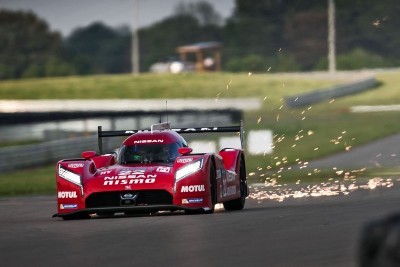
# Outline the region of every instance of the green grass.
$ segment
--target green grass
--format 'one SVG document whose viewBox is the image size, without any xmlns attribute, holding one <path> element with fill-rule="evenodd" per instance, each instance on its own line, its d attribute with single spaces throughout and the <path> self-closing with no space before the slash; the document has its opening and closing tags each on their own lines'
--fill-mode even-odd
<svg viewBox="0 0 400 267">
<path fill-rule="evenodd" d="M 373 90 L 357 95 L 327 101 L 307 107 L 296 109 L 287 109 L 275 100 L 281 96 L 276 97 L 269 107 L 266 103 L 260 111 L 246 113 L 245 121 L 248 129 L 272 129 L 275 135 L 275 146 L 273 155 L 257 156 L 248 156 L 247 162 L 249 171 L 255 171 L 257 176 L 272 170 L 278 171 L 284 165 L 293 165 L 299 160 L 303 162 L 329 155 L 350 150 L 355 147 L 379 138 L 400 132 L 400 124 L 396 123 L 399 119 L 399 112 L 357 113 L 352 113 L 348 110 L 355 105 L 378 105 L 400 104 L 400 96 L 396 85 L 400 80 L 398 73 L 379 74 L 377 78 L 382 84 Z"/>
<path fill-rule="evenodd" d="M 206 74 L 164 75 L 145 74 L 135 77 L 128 75 L 107 75 L 40 79 L 31 79 L 4 81 L 0 81 L 0 99 L 130 99 L 153 98 L 169 99 L 176 98 L 202 98 L 235 97 L 254 96 L 262 98 L 268 94 L 274 102 L 279 101 L 278 97 L 286 92 L 296 93 L 335 84 L 336 82 L 296 78 L 281 78 L 275 75 L 258 75 L 219 73 L 204 73 Z"/>
<path fill-rule="evenodd" d="M 47 194 L 55 194 L 56 185 L 55 174 L 55 163 L 51 166 L 41 167 L 18 171 L 10 173 L 4 173 L 0 174 L 0 196 L 15 195 L 21 195 L 28 194 L 32 195 Z"/>
<path fill-rule="evenodd" d="M 1 142 L 0 140 L 0 147 L 19 146 L 22 145 L 27 145 L 40 143 L 43 141 L 37 140 L 32 139 L 32 140 L 13 141 Z"/>
<path fill-rule="evenodd" d="M 182 98 L 224 98 L 257 97 L 264 101 L 261 110 L 245 112 L 245 129 L 271 129 L 275 136 L 275 147 L 272 155 L 258 156 L 247 156 L 248 173 L 256 173 L 250 177 L 251 181 L 259 182 L 270 177 L 278 177 L 280 184 L 300 180 L 313 181 L 329 176 L 330 170 L 322 170 L 315 173 L 293 172 L 281 175 L 279 171 L 283 165 L 290 165 L 299 161 L 307 161 L 332 154 L 346 151 L 360 145 L 379 138 L 400 132 L 399 112 L 361 113 L 350 113 L 350 107 L 356 105 L 377 105 L 400 104 L 400 95 L 398 89 L 400 82 L 400 72 L 378 74 L 377 78 L 381 85 L 373 90 L 352 96 L 332 100 L 299 109 L 287 109 L 283 100 L 285 96 L 322 88 L 345 82 L 301 77 L 291 77 L 287 75 L 211 73 L 199 75 L 158 75 L 146 74 L 135 77 L 128 75 L 111 75 L 5 81 L 0 81 L 0 99 L 83 99 L 122 98 L 126 99 L 145 98 L 159 98 L 163 99 Z M 54 170 L 49 168 L 31 170 L 0 175 L 0 195 L 11 194 L 52 192 L 54 188 Z M 28 184 L 33 181 L 39 181 L 33 186 Z M 26 174 L 30 178 L 23 178 Z"/>
</svg>

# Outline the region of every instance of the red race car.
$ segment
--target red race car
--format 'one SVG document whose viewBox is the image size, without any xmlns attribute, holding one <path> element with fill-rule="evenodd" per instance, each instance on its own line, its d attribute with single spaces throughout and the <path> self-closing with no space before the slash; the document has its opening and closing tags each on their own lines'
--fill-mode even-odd
<svg viewBox="0 0 400 267">
<path fill-rule="evenodd" d="M 169 123 L 153 124 L 150 130 L 103 131 L 100 125 L 98 129 L 99 149 L 99 155 L 94 151 L 87 151 L 82 153 L 82 158 L 76 159 L 68 159 L 59 161 L 56 168 L 58 213 L 53 216 L 68 219 L 88 218 L 94 214 L 101 216 L 111 216 L 117 213 L 134 214 L 139 213 L 146 214 L 162 211 L 175 211 L 182 210 L 188 213 L 214 213 L 214 206 L 221 202 L 226 210 L 242 210 L 245 204 L 245 199 L 249 193 L 246 177 L 245 159 L 243 149 L 224 148 L 218 153 L 193 153 L 183 137 L 179 133 L 239 132 L 242 145 L 243 143 L 243 122 L 238 126 L 170 129 Z M 102 142 L 103 137 L 128 136 L 123 142 L 117 154 L 102 154 Z"/>
</svg>

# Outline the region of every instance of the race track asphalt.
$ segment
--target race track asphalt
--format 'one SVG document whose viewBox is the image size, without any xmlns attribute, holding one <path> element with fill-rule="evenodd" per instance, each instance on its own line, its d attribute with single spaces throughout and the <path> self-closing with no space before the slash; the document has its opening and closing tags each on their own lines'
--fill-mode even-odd
<svg viewBox="0 0 400 267">
<path fill-rule="evenodd" d="M 312 170 L 315 168 L 328 169 L 332 169 L 332 167 L 345 168 L 349 169 L 366 168 L 371 169 L 385 167 L 395 167 L 400 166 L 400 134 L 394 134 L 351 149 L 347 151 L 316 160 L 310 161 L 308 165 L 308 169 Z"/>
<path fill-rule="evenodd" d="M 94 218 L 87 220 L 64 221 L 59 218 L 51 218 L 56 208 L 55 196 L 16 197 L 0 198 L 0 249 L 2 266 L 195 266 L 357 266 L 357 255 L 361 228 L 367 222 L 395 212 L 400 212 L 400 185 L 395 183 L 394 187 L 369 190 L 357 190 L 346 195 L 323 197 L 291 198 L 281 201 L 248 199 L 244 210 L 236 212 L 227 212 L 219 210 L 209 215 L 185 215 L 178 213 L 165 213 L 160 215 L 105 218 Z"/>
</svg>

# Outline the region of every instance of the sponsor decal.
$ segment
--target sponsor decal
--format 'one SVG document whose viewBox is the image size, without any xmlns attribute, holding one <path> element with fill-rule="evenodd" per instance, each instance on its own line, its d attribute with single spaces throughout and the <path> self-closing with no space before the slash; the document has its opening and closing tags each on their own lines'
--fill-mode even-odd
<svg viewBox="0 0 400 267">
<path fill-rule="evenodd" d="M 60 204 L 60 209 L 77 209 L 78 207 L 78 205 L 76 204 Z"/>
<path fill-rule="evenodd" d="M 212 128 L 213 129 L 209 128 L 201 128 L 200 131 L 213 131 L 219 129 L 216 127 Z"/>
<path fill-rule="evenodd" d="M 220 179 L 222 176 L 222 174 L 221 169 L 217 169 L 216 172 L 216 179 Z"/>
<path fill-rule="evenodd" d="M 120 195 L 121 200 L 120 204 L 124 206 L 132 205 L 136 205 L 136 200 L 138 196 L 138 194 L 126 193 L 124 193 Z"/>
<path fill-rule="evenodd" d="M 145 170 L 130 170 L 124 169 L 119 172 L 118 175 L 110 176 L 105 176 L 104 179 L 103 185 L 122 185 L 143 184 L 148 184 L 155 183 L 157 175 L 155 174 L 147 174 L 146 175 Z"/>
<path fill-rule="evenodd" d="M 224 198 L 226 196 L 228 196 L 236 194 L 236 185 L 231 185 L 233 186 L 229 186 L 225 188 L 224 187 L 223 193 Z"/>
<path fill-rule="evenodd" d="M 205 190 L 205 185 L 191 185 L 189 186 L 183 186 L 181 187 L 181 191 L 182 193 L 193 192 L 204 192 Z"/>
<path fill-rule="evenodd" d="M 104 181 L 103 185 L 105 186 L 110 185 L 123 185 L 142 184 L 150 184 L 155 183 L 156 179 L 155 178 L 156 177 L 154 174 L 154 178 L 133 178 L 123 179 L 117 177 L 119 176 L 104 177 Z"/>
<path fill-rule="evenodd" d="M 133 134 L 141 132 L 151 132 L 148 130 L 126 130 L 125 133 L 128 134 Z"/>
<path fill-rule="evenodd" d="M 182 132 L 190 132 L 203 131 L 201 132 L 217 131 L 218 129 L 218 127 L 214 127 L 212 128 L 176 128 L 171 130 L 178 132 L 184 131 Z"/>
<path fill-rule="evenodd" d="M 229 182 L 234 181 L 236 177 L 236 173 L 232 171 L 227 170 L 229 171 L 226 172 L 226 180 Z"/>
<path fill-rule="evenodd" d="M 188 163 L 193 161 L 193 158 L 179 158 L 178 160 L 177 158 L 177 163 Z"/>
<path fill-rule="evenodd" d="M 182 199 L 182 204 L 186 204 L 199 203 L 203 203 L 203 198 L 190 198 L 188 199 Z"/>
<path fill-rule="evenodd" d="M 127 190 L 130 190 L 131 188 L 131 186 L 127 185 L 129 186 L 125 186 L 126 191 Z"/>
<path fill-rule="evenodd" d="M 184 130 L 185 132 L 196 131 L 196 129 L 194 128 L 187 128 Z"/>
<path fill-rule="evenodd" d="M 58 198 L 64 199 L 71 198 L 77 198 L 78 196 L 77 197 L 77 192 L 75 191 L 59 191 L 58 194 Z"/>
<path fill-rule="evenodd" d="M 155 143 L 164 143 L 164 140 L 160 139 L 150 139 L 148 140 L 136 140 L 135 139 L 134 144 L 140 144 Z"/>
<path fill-rule="evenodd" d="M 126 193 L 122 195 L 122 198 L 132 198 L 137 195 L 133 195 L 132 193 Z"/>
<path fill-rule="evenodd" d="M 80 168 L 84 166 L 84 163 L 72 163 L 67 165 L 69 166 L 67 167 L 72 168 Z"/>
<path fill-rule="evenodd" d="M 171 169 L 171 167 L 159 167 L 155 170 L 158 172 L 165 173 L 169 173 Z"/>
<path fill-rule="evenodd" d="M 145 170 L 136 169 L 132 170 L 133 169 L 123 169 L 117 174 L 121 176 L 134 175 L 143 175 L 145 174 Z"/>
</svg>

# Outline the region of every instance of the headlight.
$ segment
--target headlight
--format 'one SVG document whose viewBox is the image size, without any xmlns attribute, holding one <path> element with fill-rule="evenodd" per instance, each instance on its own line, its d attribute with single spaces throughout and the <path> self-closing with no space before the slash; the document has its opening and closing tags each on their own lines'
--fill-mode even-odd
<svg viewBox="0 0 400 267">
<path fill-rule="evenodd" d="M 60 165 L 59 164 L 59 168 L 58 172 L 59 176 L 79 186 L 81 186 L 81 179 L 80 175 L 79 175 L 68 170 L 64 168 Z"/>
<path fill-rule="evenodd" d="M 199 159 L 201 160 L 198 160 L 177 170 L 176 173 L 175 178 L 175 182 L 177 182 L 182 179 L 189 175 L 201 170 L 201 169 L 203 165 L 203 159 Z"/>
</svg>

